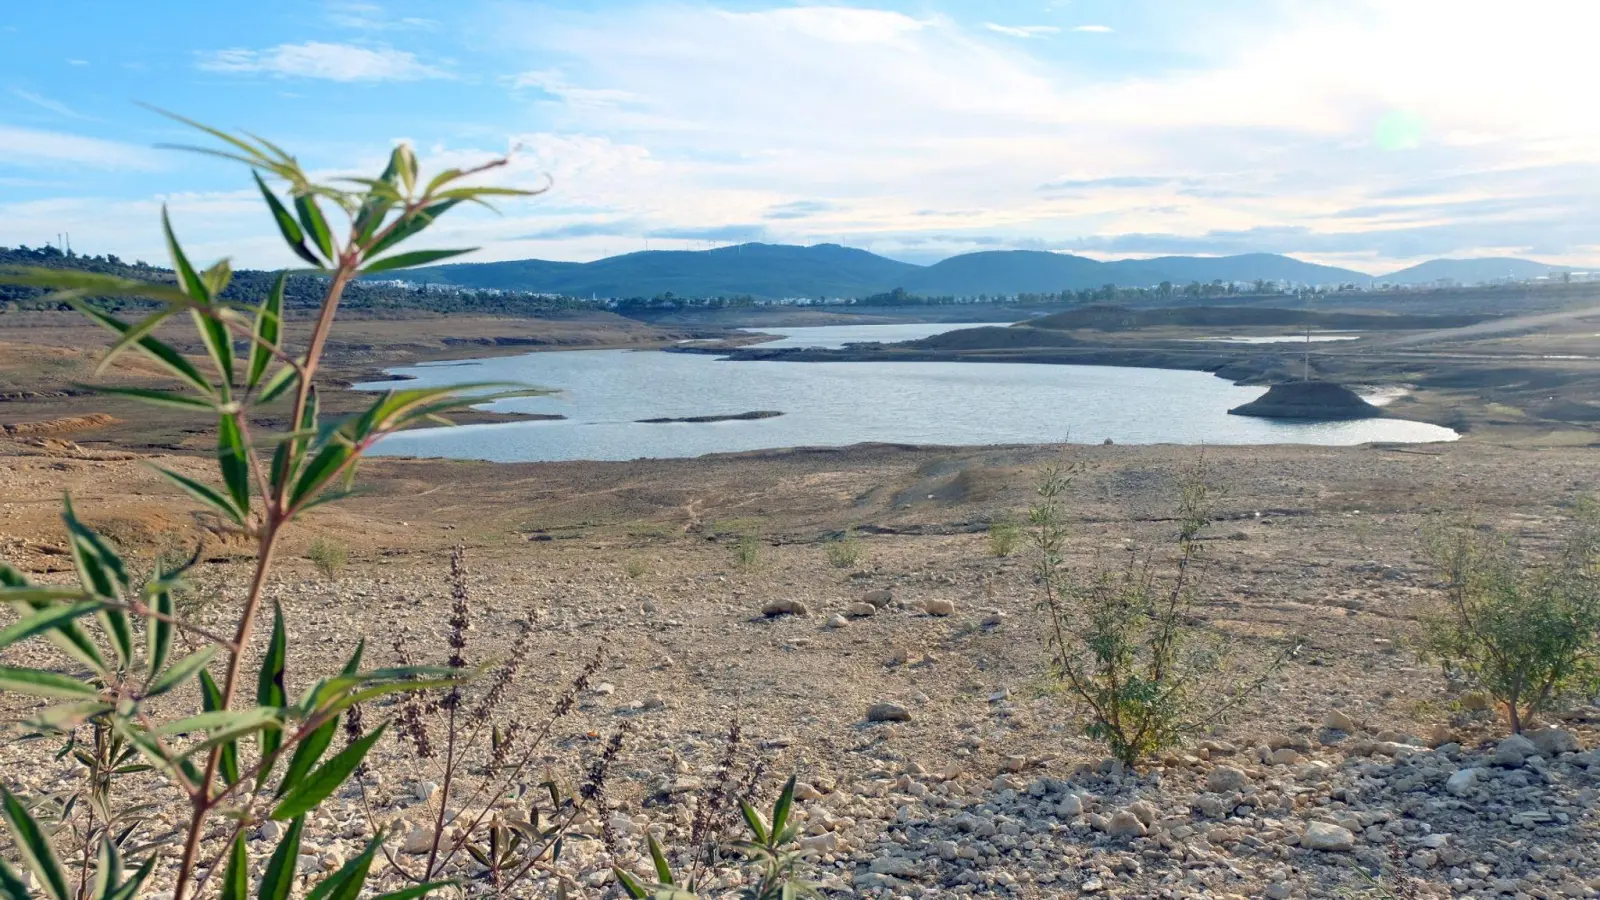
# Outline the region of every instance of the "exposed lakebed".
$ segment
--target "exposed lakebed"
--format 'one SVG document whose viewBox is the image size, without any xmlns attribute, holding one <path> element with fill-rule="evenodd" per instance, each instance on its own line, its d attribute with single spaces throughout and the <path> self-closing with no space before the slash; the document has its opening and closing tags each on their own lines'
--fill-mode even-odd
<svg viewBox="0 0 1600 900">
<path fill-rule="evenodd" d="M 796 446 L 840 446 L 863 442 L 961 445 L 1074 441 L 1084 442 L 1234 444 L 1283 443 L 1346 445 L 1374 441 L 1419 442 L 1455 439 L 1455 432 L 1435 425 L 1393 419 L 1316 423 L 1273 421 L 1227 415 L 1227 410 L 1259 398 L 1265 388 L 1237 386 L 1204 372 L 1100 366 L 942 362 L 729 362 L 705 355 L 623 350 L 587 350 L 537 353 L 393 369 L 417 387 L 508 380 L 560 391 L 556 394 L 499 401 L 487 407 L 495 411 L 565 415 L 565 419 L 415 430 L 387 438 L 375 449 L 382 454 L 522 461 L 672 457 Z M 836 346 L 861 341 L 898 341 L 972 325 L 944 324 L 779 328 L 786 346 Z M 760 409 L 784 415 L 689 423 L 658 420 L 736 416 Z M 358 387 L 384 389 L 395 385 L 377 382 Z"/>
</svg>

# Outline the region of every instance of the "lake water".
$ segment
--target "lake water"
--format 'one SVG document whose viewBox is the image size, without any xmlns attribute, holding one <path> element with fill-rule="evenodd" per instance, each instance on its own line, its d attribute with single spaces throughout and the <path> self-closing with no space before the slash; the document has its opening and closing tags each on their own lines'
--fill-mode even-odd
<svg viewBox="0 0 1600 900">
<path fill-rule="evenodd" d="M 406 387 L 487 381 L 511 381 L 561 390 L 555 395 L 505 400 L 488 407 L 497 411 L 562 414 L 568 419 L 417 430 L 388 437 L 374 449 L 383 454 L 515 461 L 687 457 L 710 453 L 798 446 L 841 446 L 865 441 L 953 445 L 1113 440 L 1119 443 L 1293 443 L 1347 445 L 1374 441 L 1419 442 L 1455 439 L 1455 432 L 1433 425 L 1388 419 L 1306 424 L 1228 416 L 1226 410 L 1261 396 L 1263 387 L 1240 387 L 1203 372 L 1117 367 L 945 362 L 729 362 L 712 356 L 651 351 L 594 350 L 545 352 L 464 362 L 425 364 L 391 370 L 417 379 Z M 783 411 L 776 418 L 697 424 L 639 424 L 638 419 L 733 414 L 759 410 Z M 866 329 L 904 329 L 896 326 L 848 326 L 858 340 L 875 340 Z M 782 329 L 793 340 L 816 340 L 798 329 Z M 373 389 L 394 388 L 393 382 L 361 385 Z"/>
<path fill-rule="evenodd" d="M 1303 334 L 1295 335 L 1248 336 L 1225 336 L 1187 339 L 1193 341 L 1252 344 L 1267 344 L 1296 342 L 1305 343 L 1309 339 Z M 1345 334 L 1325 333 L 1311 335 L 1309 341 L 1314 343 L 1319 342 L 1357 341 L 1362 335 L 1356 334 Z"/>
</svg>

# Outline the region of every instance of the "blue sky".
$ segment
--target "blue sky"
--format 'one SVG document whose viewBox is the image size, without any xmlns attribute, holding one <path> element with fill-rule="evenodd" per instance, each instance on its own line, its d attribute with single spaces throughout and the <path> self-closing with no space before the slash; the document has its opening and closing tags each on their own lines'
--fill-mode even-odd
<svg viewBox="0 0 1600 900">
<path fill-rule="evenodd" d="M 0 28 L 0 243 L 40 245 L 70 231 L 74 249 L 161 261 L 156 219 L 163 201 L 197 257 L 232 256 L 243 266 L 288 264 L 241 170 L 153 146 L 191 137 L 138 102 L 271 137 L 320 173 L 375 171 L 394 141 L 412 141 L 427 167 L 462 164 L 517 150 L 503 181 L 552 187 L 547 194 L 442 226 L 448 242 L 483 246 L 476 259 L 585 259 L 649 248 L 697 249 L 748 240 L 846 243 L 918 263 L 980 249 L 1050 249 L 1100 257 L 1279 252 L 1379 273 L 1432 256 L 1520 255 L 1580 265 L 1600 263 L 1600 122 L 1588 93 L 1600 75 L 1600 4 L 1544 0 L 1509 5 L 1487 0 L 938 0 L 840 5 L 760 2 L 295 0 L 272 3 L 57 1 L 7 9 Z"/>
</svg>

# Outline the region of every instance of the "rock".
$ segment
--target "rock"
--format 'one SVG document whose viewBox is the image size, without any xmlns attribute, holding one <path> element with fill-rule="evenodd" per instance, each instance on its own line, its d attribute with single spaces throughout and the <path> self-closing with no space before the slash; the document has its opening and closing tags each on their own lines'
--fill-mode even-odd
<svg viewBox="0 0 1600 900">
<path fill-rule="evenodd" d="M 1578 752 L 1579 746 L 1576 736 L 1569 732 L 1558 728 L 1546 727 L 1524 732 L 1524 736 L 1538 749 L 1540 755 L 1551 758 L 1563 753 Z"/>
<path fill-rule="evenodd" d="M 1080 891 L 1085 894 L 1091 894 L 1100 892 L 1106 887 L 1101 877 L 1091 876 L 1084 880 L 1080 886 Z"/>
<path fill-rule="evenodd" d="M 1383 415 L 1381 409 L 1362 398 L 1353 391 L 1335 383 L 1319 381 L 1294 381 L 1274 384 L 1261 398 L 1228 411 L 1233 415 L 1327 421 L 1373 418 Z"/>
<path fill-rule="evenodd" d="M 1449 726 L 1442 724 L 1434 724 L 1430 730 L 1426 744 L 1431 748 L 1436 748 L 1456 742 L 1456 737 L 1453 731 Z"/>
<path fill-rule="evenodd" d="M 891 702 L 881 702 L 871 706 L 867 713 L 867 722 L 911 722 L 911 714 L 904 706 Z"/>
<path fill-rule="evenodd" d="M 1148 827 L 1154 826 L 1160 812 L 1151 804 L 1145 801 L 1138 801 L 1129 805 L 1128 811 L 1133 813 L 1142 823 Z"/>
<path fill-rule="evenodd" d="M 614 694 L 617 688 L 612 684 L 607 682 L 603 682 L 593 687 L 593 694 L 604 696 L 609 696 Z"/>
<path fill-rule="evenodd" d="M 1502 767 L 1515 768 L 1523 766 L 1525 759 L 1539 754 L 1538 747 L 1526 737 L 1521 735 L 1511 735 L 1503 740 L 1496 746 L 1492 759 L 1493 763 Z"/>
<path fill-rule="evenodd" d="M 279 822 L 268 820 L 261 825 L 255 832 L 255 836 L 258 840 L 262 840 L 275 844 L 279 841 L 284 832 L 284 826 Z"/>
<path fill-rule="evenodd" d="M 956 843 L 951 840 L 940 841 L 937 845 L 937 851 L 941 859 L 948 861 L 953 861 L 958 858 L 959 849 Z"/>
<path fill-rule="evenodd" d="M 429 802 L 440 789 L 436 783 L 429 781 L 418 783 L 414 790 L 414 795 L 417 801 L 423 803 Z"/>
<path fill-rule="evenodd" d="M 1274 751 L 1286 748 L 1301 752 L 1309 751 L 1311 747 L 1310 740 L 1303 735 L 1293 734 L 1273 736 L 1268 742 L 1268 748 Z"/>
<path fill-rule="evenodd" d="M 805 616 L 809 614 L 808 608 L 800 601 L 789 599 L 778 599 L 766 604 L 761 611 L 764 616 L 771 617 L 786 615 Z"/>
<path fill-rule="evenodd" d="M 869 591 L 863 596 L 862 601 L 873 606 L 877 609 L 881 609 L 889 605 L 892 601 L 893 597 L 891 591 L 884 589 Z"/>
<path fill-rule="evenodd" d="M 1337 825 L 1321 822 L 1310 822 L 1301 838 L 1301 846 L 1308 849 L 1323 851 L 1341 852 L 1353 849 L 1355 844 L 1355 836 L 1350 830 Z"/>
<path fill-rule="evenodd" d="M 1270 755 L 1269 760 L 1272 765 L 1283 766 L 1293 765 L 1299 763 L 1302 759 L 1301 754 L 1292 748 L 1284 747 L 1273 751 Z"/>
<path fill-rule="evenodd" d="M 801 838 L 799 844 L 802 851 L 807 852 L 832 852 L 838 849 L 839 838 L 835 832 L 826 832 L 822 834 Z"/>
<path fill-rule="evenodd" d="M 829 629 L 839 629 L 848 626 L 848 621 L 842 614 L 834 614 L 825 622 L 825 627 Z"/>
<path fill-rule="evenodd" d="M 914 862 L 904 857 L 883 855 L 874 859 L 869 867 L 869 872 L 876 874 L 882 874 L 900 877 L 907 877 L 914 874 L 915 870 Z"/>
<path fill-rule="evenodd" d="M 1453 796 L 1460 797 L 1468 796 L 1475 791 L 1478 779 L 1482 770 L 1475 768 L 1466 768 L 1457 771 L 1450 776 L 1446 783 L 1445 790 Z"/>
<path fill-rule="evenodd" d="M 993 612 L 986 615 L 980 622 L 980 627 L 991 628 L 997 627 L 1003 624 L 1005 619 L 1004 613 L 1000 612 Z"/>
<path fill-rule="evenodd" d="M 408 854 L 417 855 L 428 853 L 432 847 L 434 831 L 431 827 L 419 826 L 412 829 L 406 836 L 401 845 L 401 852 Z"/>
<path fill-rule="evenodd" d="M 946 599 L 929 599 L 923 603 L 923 609 L 928 615 L 941 617 L 953 615 L 955 611 L 955 606 L 954 602 Z"/>
<path fill-rule="evenodd" d="M 845 615 L 852 618 L 861 618 L 873 616 L 877 612 L 878 607 L 870 603 L 864 602 L 852 603 L 845 611 Z"/>
<path fill-rule="evenodd" d="M 794 798 L 800 801 L 812 801 L 821 799 L 823 795 L 815 786 L 807 782 L 797 782 L 795 787 Z"/>
<path fill-rule="evenodd" d="M 1114 837 L 1138 837 L 1145 836 L 1148 832 L 1146 824 L 1133 812 L 1129 810 L 1119 810 L 1111 816 L 1105 827 L 1106 833 Z"/>
<path fill-rule="evenodd" d="M 1074 794 L 1067 794 L 1057 807 L 1057 816 L 1066 819 L 1075 819 L 1084 812 L 1084 806 L 1081 796 Z"/>
<path fill-rule="evenodd" d="M 1330 730 L 1353 733 L 1359 729 L 1355 720 L 1344 712 L 1336 709 L 1328 711 L 1323 721 L 1323 726 Z"/>
<path fill-rule="evenodd" d="M 1213 793 L 1229 793 L 1243 790 L 1248 782 L 1248 778 L 1242 770 L 1231 766 L 1219 766 L 1209 772 L 1206 779 L 1206 790 Z"/>
</svg>

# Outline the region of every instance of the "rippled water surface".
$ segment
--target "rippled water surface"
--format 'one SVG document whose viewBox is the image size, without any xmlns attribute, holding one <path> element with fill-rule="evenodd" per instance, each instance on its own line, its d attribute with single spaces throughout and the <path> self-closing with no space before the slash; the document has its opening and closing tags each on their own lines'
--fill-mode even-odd
<svg viewBox="0 0 1600 900">
<path fill-rule="evenodd" d="M 378 453 L 515 461 L 697 456 L 706 453 L 797 446 L 838 446 L 867 441 L 956 445 L 1061 441 L 1139 443 L 1295 443 L 1343 445 L 1375 441 L 1421 442 L 1455 439 L 1455 432 L 1433 425 L 1388 419 L 1304 424 L 1226 415 L 1227 410 L 1261 396 L 1263 387 L 1237 387 L 1208 373 L 1119 367 L 939 362 L 728 362 L 711 356 L 650 351 L 599 350 L 534 353 L 464 362 L 425 364 L 391 371 L 416 378 L 415 386 L 507 380 L 560 390 L 556 395 L 500 401 L 493 410 L 564 414 L 567 419 L 412 431 L 383 440 Z M 942 325 L 780 329 L 795 346 L 836 346 L 855 341 L 904 340 L 971 325 Z M 640 424 L 636 419 L 733 414 L 758 410 L 783 411 L 776 418 L 696 424 Z M 392 382 L 362 386 L 390 389 Z"/>
</svg>

